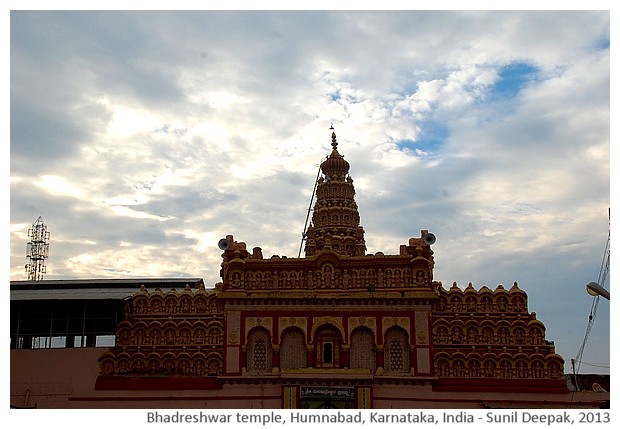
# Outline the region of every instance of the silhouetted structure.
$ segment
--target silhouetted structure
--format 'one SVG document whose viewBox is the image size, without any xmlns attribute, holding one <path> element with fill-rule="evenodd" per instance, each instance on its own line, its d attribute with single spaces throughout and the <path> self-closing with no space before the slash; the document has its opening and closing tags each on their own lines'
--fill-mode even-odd
<svg viewBox="0 0 620 429">
<path fill-rule="evenodd" d="M 305 257 L 264 256 L 260 247 L 249 248 L 229 235 L 219 243 L 222 252 L 221 282 L 207 290 L 201 280 L 168 279 L 128 282 L 118 289 L 109 310 L 102 336 L 111 335 L 114 323 L 114 345 L 89 355 L 68 395 L 57 394 L 56 401 L 45 406 L 119 407 L 314 408 L 476 408 L 492 406 L 597 406 L 608 397 L 604 393 L 584 397 L 569 393 L 563 370 L 564 362 L 545 335 L 545 327 L 528 308 L 527 295 L 519 286 L 474 289 L 472 284 L 461 290 L 455 283 L 447 290 L 433 278 L 435 236 L 426 230 L 400 246 L 397 253 L 367 255 L 349 164 L 338 151 L 336 135 L 332 133 L 332 152 L 322 163 L 311 224 L 305 234 Z M 25 350 L 12 351 L 12 397 L 17 403 L 26 385 L 27 372 L 37 359 L 23 356 Z M 12 345 L 23 349 L 33 335 L 13 328 L 14 323 L 23 326 L 22 318 L 13 319 L 13 311 L 24 312 L 36 303 L 22 299 L 12 307 Z M 57 332 L 52 318 L 50 331 L 70 342 L 69 335 L 97 338 L 97 331 Z M 110 294 L 120 284 L 100 282 Z M 40 394 L 31 388 L 30 397 Z"/>
</svg>

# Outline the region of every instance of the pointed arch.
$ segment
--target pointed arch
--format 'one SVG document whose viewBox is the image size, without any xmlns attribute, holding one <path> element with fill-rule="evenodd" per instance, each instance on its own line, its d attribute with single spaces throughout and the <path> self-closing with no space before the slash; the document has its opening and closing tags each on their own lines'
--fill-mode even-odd
<svg viewBox="0 0 620 429">
<path fill-rule="evenodd" d="M 410 370 L 409 347 L 409 339 L 406 331 L 402 327 L 394 326 L 386 330 L 384 344 L 384 368 L 386 373 L 408 373 Z"/>
<path fill-rule="evenodd" d="M 343 342 L 342 329 L 333 325 L 332 323 L 325 323 L 314 330 L 313 341 L 315 348 L 315 357 L 316 367 L 323 368 L 339 368 L 341 365 L 341 349 Z"/>
<path fill-rule="evenodd" d="M 440 358 L 435 360 L 435 375 L 440 378 L 444 378 L 449 377 L 451 372 L 450 369 L 450 362 L 447 357 L 442 357 Z"/>
<path fill-rule="evenodd" d="M 280 368 L 283 370 L 307 368 L 307 350 L 304 331 L 297 327 L 291 327 L 284 330 L 281 335 L 280 352 Z"/>
<path fill-rule="evenodd" d="M 217 375 L 221 375 L 223 367 L 223 361 L 222 357 L 219 353 L 213 352 L 206 357 L 206 370 L 208 375 L 211 376 Z"/>
<path fill-rule="evenodd" d="M 247 356 L 247 371 L 251 374 L 266 374 L 271 373 L 273 366 L 272 358 L 273 350 L 270 333 L 265 327 L 254 327 L 248 334 L 247 346 L 246 350 Z"/>
<path fill-rule="evenodd" d="M 351 345 L 350 350 L 350 369 L 367 369 L 374 373 L 376 366 L 376 356 L 375 335 L 369 328 L 362 326 L 355 329 L 351 334 L 350 341 Z"/>
</svg>

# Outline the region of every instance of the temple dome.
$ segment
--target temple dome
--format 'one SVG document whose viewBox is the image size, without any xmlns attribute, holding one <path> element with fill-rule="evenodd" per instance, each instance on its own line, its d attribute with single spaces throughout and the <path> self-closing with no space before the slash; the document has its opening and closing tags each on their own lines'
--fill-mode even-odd
<svg viewBox="0 0 620 429">
<path fill-rule="evenodd" d="M 321 169 L 324 175 L 330 178 L 344 178 L 348 173 L 350 165 L 344 158 L 337 150 L 337 146 L 336 135 L 333 131 L 332 136 L 332 144 L 333 149 L 331 153 L 327 159 L 321 164 Z"/>
</svg>

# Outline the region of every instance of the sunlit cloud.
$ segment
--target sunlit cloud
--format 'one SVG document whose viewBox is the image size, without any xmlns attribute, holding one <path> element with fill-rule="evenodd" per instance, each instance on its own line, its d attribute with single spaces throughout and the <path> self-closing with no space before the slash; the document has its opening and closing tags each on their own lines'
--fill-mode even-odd
<svg viewBox="0 0 620 429">
<path fill-rule="evenodd" d="M 217 241 L 228 234 L 269 254 L 297 256 L 319 164 L 331 151 L 331 124 L 337 136 L 338 149 L 349 163 L 369 253 L 398 253 L 399 246 L 426 228 L 437 234 L 435 278 L 445 284 L 474 282 L 475 287 L 522 281 L 558 350 L 568 359 L 578 340 L 567 333 L 568 317 L 589 305 L 580 288 L 598 274 L 602 249 L 607 236 L 610 187 L 610 19 L 607 11 L 492 11 L 272 12 L 74 12 L 14 11 L 11 15 L 11 84 L 10 279 L 22 280 L 27 227 L 41 214 L 52 234 L 47 278 L 201 277 L 209 287 L 218 282 L 221 259 Z M 567 297 L 560 312 L 554 307 L 559 290 Z"/>
<path fill-rule="evenodd" d="M 84 196 L 85 192 L 77 186 L 71 183 L 63 177 L 55 175 L 44 175 L 35 183 L 37 187 L 43 188 L 47 192 L 54 195 L 62 195 L 80 198 Z"/>
</svg>

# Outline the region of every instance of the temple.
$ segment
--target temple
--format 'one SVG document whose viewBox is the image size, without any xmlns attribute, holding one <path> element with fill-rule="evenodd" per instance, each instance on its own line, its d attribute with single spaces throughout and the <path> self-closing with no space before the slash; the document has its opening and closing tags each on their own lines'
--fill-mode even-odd
<svg viewBox="0 0 620 429">
<path fill-rule="evenodd" d="M 466 408 L 540 406 L 563 408 L 572 405 L 596 407 L 606 398 L 593 395 L 579 396 L 569 392 L 564 373 L 564 361 L 547 338 L 544 325 L 529 308 L 527 294 L 518 285 L 474 288 L 470 283 L 465 289 L 454 284 L 447 289 L 433 277 L 435 236 L 422 228 L 419 237 L 408 238 L 394 253 L 367 253 L 349 164 L 339 152 L 336 134 L 331 134 L 332 151 L 321 164 L 312 218 L 304 237 L 304 257 L 264 256 L 260 247 L 251 248 L 230 234 L 221 241 L 221 282 L 207 289 L 200 279 L 185 283 L 180 279 L 152 283 L 141 281 L 123 288 L 132 292 L 128 298 L 116 301 L 112 346 L 100 348 L 81 382 L 56 399 L 56 407 L 289 408 Z M 34 335 L 22 320 L 22 330 L 11 328 L 11 399 L 18 401 L 28 385 L 30 398 L 35 397 L 36 384 L 26 374 L 36 361 L 18 354 L 30 351 Z M 25 314 L 36 298 L 20 299 L 11 297 Z M 98 287 L 111 288 L 104 280 Z"/>
</svg>

